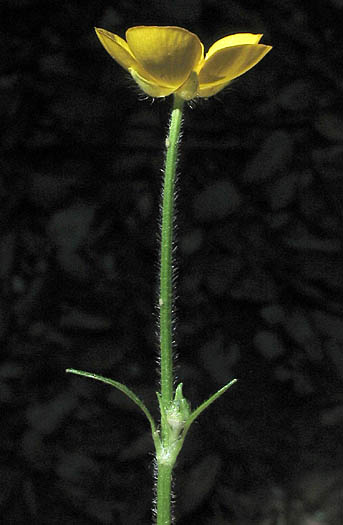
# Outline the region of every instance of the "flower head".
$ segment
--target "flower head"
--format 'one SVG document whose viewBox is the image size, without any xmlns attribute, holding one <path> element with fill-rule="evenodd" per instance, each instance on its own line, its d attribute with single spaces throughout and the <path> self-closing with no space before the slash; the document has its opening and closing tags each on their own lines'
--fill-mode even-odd
<svg viewBox="0 0 343 525">
<path fill-rule="evenodd" d="M 259 44 L 262 34 L 239 33 L 227 36 L 215 42 L 204 57 L 204 46 L 196 35 L 185 29 L 173 26 L 137 26 L 127 29 L 126 34 L 126 40 L 110 32 L 103 29 L 96 28 L 97 36 L 108 53 L 124 68 L 129 72 L 142 90 L 152 97 L 164 97 L 174 93 L 187 100 L 197 97 L 210 97 L 219 92 L 233 80 L 243 74 L 255 65 L 271 50 L 271 46 Z"/>
</svg>

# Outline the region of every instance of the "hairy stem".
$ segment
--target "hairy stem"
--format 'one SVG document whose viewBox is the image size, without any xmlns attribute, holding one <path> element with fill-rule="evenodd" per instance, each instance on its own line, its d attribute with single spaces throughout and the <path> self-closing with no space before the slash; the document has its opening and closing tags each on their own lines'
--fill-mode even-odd
<svg viewBox="0 0 343 525">
<path fill-rule="evenodd" d="M 173 374 L 172 351 L 172 304 L 173 300 L 172 283 L 172 266 L 173 232 L 174 190 L 177 159 L 178 143 L 181 129 L 183 100 L 175 96 L 170 122 L 169 133 L 166 142 L 167 151 L 166 155 L 162 207 L 161 249 L 160 272 L 160 296 L 159 300 L 160 312 L 160 337 L 161 381 L 161 395 L 162 403 L 165 408 L 169 407 L 173 397 Z"/>
<path fill-rule="evenodd" d="M 171 521 L 171 500 L 172 486 L 171 488 L 172 480 L 172 472 L 173 466 L 159 462 L 158 467 L 157 492 L 157 525 L 170 525 Z"/>
<path fill-rule="evenodd" d="M 176 458 L 172 459 L 171 449 L 173 445 L 170 441 L 170 428 L 165 415 L 173 400 L 173 393 L 172 314 L 173 300 L 172 275 L 173 225 L 175 180 L 179 141 L 182 121 L 183 99 L 175 95 L 170 121 L 169 132 L 166 141 L 166 156 L 162 204 L 162 215 L 160 265 L 160 295 L 159 299 L 160 315 L 160 367 L 161 389 L 160 401 L 161 415 L 161 453 L 156 456 L 158 473 L 157 486 L 157 525 L 169 525 L 171 521 L 171 492 L 172 470 Z"/>
</svg>

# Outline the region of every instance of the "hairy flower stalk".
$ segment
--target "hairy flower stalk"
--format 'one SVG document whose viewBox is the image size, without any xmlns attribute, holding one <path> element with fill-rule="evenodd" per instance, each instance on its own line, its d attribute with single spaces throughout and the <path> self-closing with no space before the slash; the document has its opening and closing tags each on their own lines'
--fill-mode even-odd
<svg viewBox="0 0 343 525">
<path fill-rule="evenodd" d="M 166 140 L 166 155 L 163 190 L 162 205 L 161 243 L 160 256 L 160 295 L 159 299 L 160 317 L 160 342 L 161 376 L 161 395 L 163 406 L 167 411 L 173 399 L 173 374 L 172 351 L 172 309 L 173 305 L 172 272 L 173 230 L 174 202 L 174 191 L 179 138 L 181 129 L 182 117 L 182 112 L 184 101 L 175 94 L 168 136 Z"/>
<path fill-rule="evenodd" d="M 184 100 L 177 95 L 174 95 L 174 103 L 171 115 L 169 131 L 166 141 L 166 155 L 163 190 L 162 205 L 161 243 L 160 258 L 160 295 L 159 299 L 160 317 L 160 354 L 161 394 L 160 399 L 164 414 L 170 414 L 173 398 L 173 390 L 172 319 L 173 296 L 172 281 L 173 224 L 174 208 L 174 191 L 179 139 L 182 121 L 182 112 Z M 157 525 L 166 525 L 170 524 L 170 503 L 172 470 L 176 459 L 171 449 L 174 445 L 173 440 L 177 441 L 179 437 L 179 431 L 172 437 L 171 430 L 170 417 L 161 417 L 160 427 L 161 431 L 161 452 L 156 454 L 157 468 Z"/>
<path fill-rule="evenodd" d="M 262 34 L 241 33 L 227 36 L 216 41 L 204 56 L 204 46 L 196 35 L 180 27 L 138 26 L 126 30 L 126 40 L 103 29 L 96 29 L 97 36 L 106 50 L 123 68 L 127 70 L 143 92 L 153 97 L 163 97 L 173 94 L 173 104 L 168 135 L 166 141 L 166 154 L 163 189 L 160 264 L 160 292 L 159 297 L 160 319 L 160 378 L 161 392 L 157 394 L 160 412 L 160 421 L 157 427 L 148 408 L 128 387 L 114 380 L 89 372 L 67 368 L 67 372 L 94 379 L 110 385 L 127 395 L 142 411 L 149 422 L 156 453 L 157 480 L 156 491 L 156 509 L 157 525 L 171 525 L 171 497 L 173 468 L 186 436 L 192 424 L 204 410 L 229 389 L 237 380 L 232 380 L 212 395 L 193 411 L 183 394 L 181 382 L 174 390 L 172 340 L 172 319 L 173 297 L 172 274 L 173 229 L 175 178 L 184 102 L 197 97 L 208 98 L 223 90 L 232 80 L 245 73 L 255 65 L 270 51 L 271 47 L 259 43 L 262 38 Z"/>
</svg>

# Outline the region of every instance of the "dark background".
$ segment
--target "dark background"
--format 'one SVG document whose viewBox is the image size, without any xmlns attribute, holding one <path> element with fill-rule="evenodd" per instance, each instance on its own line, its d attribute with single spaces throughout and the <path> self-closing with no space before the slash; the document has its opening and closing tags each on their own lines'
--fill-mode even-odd
<svg viewBox="0 0 343 525">
<path fill-rule="evenodd" d="M 234 32 L 264 32 L 263 43 L 275 46 L 263 61 L 213 99 L 197 101 L 186 109 L 178 184 L 177 314 L 177 375 L 194 407 L 234 376 L 240 382 L 203 414 L 190 432 L 176 469 L 177 524 L 338 525 L 343 522 L 343 479 L 342 460 L 343 400 L 342 228 L 343 92 L 341 30 L 343 0 L 306 1 L 190 0 L 156 1 L 2 0 L 0 101 L 1 123 L 1 230 L 0 249 L 1 419 L 0 522 L 6 524 L 151 524 L 153 450 L 147 422 L 131 402 L 109 386 L 65 374 L 65 368 L 72 367 L 101 373 L 124 383 L 138 393 L 157 416 L 155 393 L 157 386 L 157 291 L 159 210 L 165 135 L 172 98 L 150 101 L 141 96 L 128 75 L 102 49 L 93 30 L 95 25 L 124 36 L 125 28 L 136 25 L 180 25 L 198 34 L 207 48 L 217 39 Z"/>
</svg>

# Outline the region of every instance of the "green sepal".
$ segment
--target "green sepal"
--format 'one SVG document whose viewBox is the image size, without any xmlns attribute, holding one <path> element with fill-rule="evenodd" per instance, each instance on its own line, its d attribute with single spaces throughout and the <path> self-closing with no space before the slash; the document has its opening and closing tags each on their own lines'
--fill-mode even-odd
<svg viewBox="0 0 343 525">
<path fill-rule="evenodd" d="M 153 418 L 150 412 L 144 403 L 139 399 L 137 395 L 132 392 L 129 388 L 117 381 L 92 373 L 74 369 L 66 369 L 66 372 L 85 377 L 97 380 L 104 383 L 111 385 L 125 394 L 140 408 L 147 418 L 149 422 L 151 427 L 152 435 L 156 448 L 157 446 L 157 439 L 159 442 L 159 435 Z"/>
</svg>

